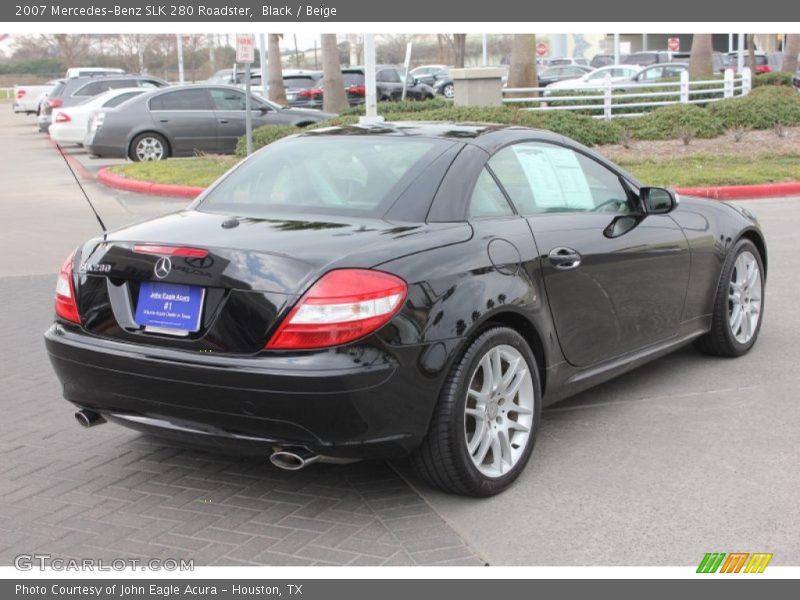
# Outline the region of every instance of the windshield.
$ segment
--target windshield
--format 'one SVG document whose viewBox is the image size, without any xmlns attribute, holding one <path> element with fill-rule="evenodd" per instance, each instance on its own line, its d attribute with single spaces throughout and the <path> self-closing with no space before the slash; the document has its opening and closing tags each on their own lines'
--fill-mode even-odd
<svg viewBox="0 0 800 600">
<path fill-rule="evenodd" d="M 382 216 L 403 191 L 433 159 L 452 143 L 446 140 L 417 138 L 411 139 L 372 135 L 300 137 L 269 145 L 233 172 L 208 194 L 197 208 L 201 211 L 233 214 L 246 217 L 265 218 L 283 214 L 303 215 L 312 214 L 375 217 Z"/>
</svg>

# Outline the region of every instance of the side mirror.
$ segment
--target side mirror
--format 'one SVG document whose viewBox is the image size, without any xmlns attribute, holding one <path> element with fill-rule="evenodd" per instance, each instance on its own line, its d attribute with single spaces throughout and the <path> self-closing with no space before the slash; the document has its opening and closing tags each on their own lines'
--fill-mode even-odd
<svg viewBox="0 0 800 600">
<path fill-rule="evenodd" d="M 666 214 L 674 210 L 678 205 L 678 200 L 675 194 L 668 189 L 655 187 L 641 187 L 639 192 L 643 207 L 647 214 Z"/>
<path fill-rule="evenodd" d="M 269 107 L 265 105 L 260 105 L 257 110 L 262 116 L 270 111 L 270 109 Z"/>
</svg>

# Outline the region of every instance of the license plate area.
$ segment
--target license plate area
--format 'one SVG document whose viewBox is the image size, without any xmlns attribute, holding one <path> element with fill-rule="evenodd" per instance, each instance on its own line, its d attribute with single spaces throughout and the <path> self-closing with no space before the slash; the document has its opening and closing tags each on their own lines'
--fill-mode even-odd
<svg viewBox="0 0 800 600">
<path fill-rule="evenodd" d="M 200 329 L 205 293 L 204 287 L 154 282 L 142 282 L 139 289 L 138 301 L 136 307 L 135 322 L 147 332 L 171 335 L 186 336 Z"/>
</svg>

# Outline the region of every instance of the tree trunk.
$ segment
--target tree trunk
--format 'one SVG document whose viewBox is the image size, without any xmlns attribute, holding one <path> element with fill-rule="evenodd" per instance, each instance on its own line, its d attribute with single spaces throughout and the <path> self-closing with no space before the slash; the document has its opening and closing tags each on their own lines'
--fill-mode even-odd
<svg viewBox="0 0 800 600">
<path fill-rule="evenodd" d="M 453 34 L 453 66 L 456 68 L 463 68 L 465 65 L 466 43 L 466 34 Z"/>
<path fill-rule="evenodd" d="M 747 34 L 748 65 L 751 70 L 751 75 L 755 76 L 757 66 L 756 62 L 755 53 L 755 34 Z"/>
<path fill-rule="evenodd" d="M 509 73 L 507 87 L 512 88 L 525 88 L 538 87 L 538 82 L 536 66 L 536 39 L 535 34 L 513 34 L 512 39 L 511 52 Z M 510 96 L 530 96 L 526 93 L 518 93 L 516 94 L 507 94 Z"/>
<path fill-rule="evenodd" d="M 786 39 L 786 44 L 784 49 L 782 65 L 782 71 L 795 73 L 798 69 L 798 56 L 800 53 L 800 33 L 793 34 L 787 34 Z"/>
<path fill-rule="evenodd" d="M 712 35 L 695 33 L 692 42 L 689 67 L 689 75 L 691 80 L 701 80 L 710 78 L 713 74 L 713 54 Z"/>
<path fill-rule="evenodd" d="M 338 113 L 348 108 L 349 104 L 347 98 L 339 61 L 339 53 L 336 34 L 321 34 L 321 48 L 323 72 L 323 111 Z"/>
<path fill-rule="evenodd" d="M 268 34 L 267 60 L 268 74 L 268 98 L 272 101 L 282 106 L 287 104 L 286 94 L 282 76 L 282 67 L 279 43 L 282 34 Z"/>
</svg>

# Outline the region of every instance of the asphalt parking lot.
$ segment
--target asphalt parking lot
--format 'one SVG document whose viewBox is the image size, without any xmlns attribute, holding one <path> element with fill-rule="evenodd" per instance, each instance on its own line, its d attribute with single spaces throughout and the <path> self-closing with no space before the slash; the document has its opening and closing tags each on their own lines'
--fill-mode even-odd
<svg viewBox="0 0 800 600">
<path fill-rule="evenodd" d="M 532 462 L 512 490 L 486 501 L 453 497 L 432 491 L 413 477 L 404 464 L 362 463 L 345 466 L 316 465 L 296 474 L 278 471 L 264 461 L 191 451 L 111 425 L 86 431 L 76 426 L 47 360 L 41 335 L 51 319 L 55 272 L 69 251 L 99 228 L 64 163 L 30 118 L 13 114 L 0 110 L 0 158 L 5 182 L 0 242 L 0 300 L 4 309 L 1 322 L 0 397 L 0 564 L 11 564 L 17 554 L 39 552 L 67 558 L 194 558 L 197 564 L 694 565 L 708 552 L 773 552 L 773 565 L 800 565 L 800 411 L 798 407 L 800 315 L 795 307 L 800 293 L 796 261 L 800 198 L 752 201 L 747 204 L 765 226 L 770 258 L 764 323 L 759 342 L 750 354 L 738 360 L 711 359 L 688 348 L 546 410 Z M 116 226 L 180 208 L 185 202 L 107 190 L 85 178 L 86 189 L 109 225 Z M 99 165 L 77 151 L 75 155 L 92 173 Z"/>
</svg>

